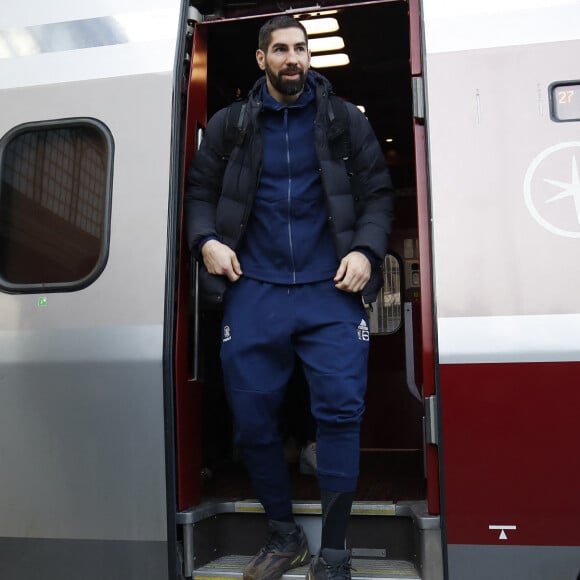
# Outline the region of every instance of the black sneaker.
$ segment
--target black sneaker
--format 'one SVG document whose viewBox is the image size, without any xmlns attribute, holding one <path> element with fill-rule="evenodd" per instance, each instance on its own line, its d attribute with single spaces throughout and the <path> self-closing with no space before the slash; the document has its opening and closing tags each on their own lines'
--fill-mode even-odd
<svg viewBox="0 0 580 580">
<path fill-rule="evenodd" d="M 307 539 L 301 526 L 297 525 L 290 532 L 284 531 L 285 525 L 270 521 L 270 536 L 268 541 L 250 561 L 244 570 L 243 580 L 277 580 L 287 571 L 305 564 L 310 560 L 310 554 Z"/>
<path fill-rule="evenodd" d="M 307 580 L 351 580 L 351 556 L 350 551 L 345 551 L 345 557 L 337 563 L 332 565 L 326 562 L 322 555 L 320 554 L 312 560 L 306 579 Z"/>
</svg>

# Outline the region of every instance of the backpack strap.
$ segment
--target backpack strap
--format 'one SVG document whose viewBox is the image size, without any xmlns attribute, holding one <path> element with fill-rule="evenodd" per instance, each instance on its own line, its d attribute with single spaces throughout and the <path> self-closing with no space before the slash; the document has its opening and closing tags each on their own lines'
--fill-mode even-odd
<svg viewBox="0 0 580 580">
<path fill-rule="evenodd" d="M 349 176 L 353 176 L 352 159 L 352 149 L 350 135 L 350 122 L 346 104 L 343 99 L 331 93 L 328 103 L 328 109 L 329 127 L 327 135 L 331 152 L 335 159 L 342 159 L 345 164 L 345 168 Z"/>
<path fill-rule="evenodd" d="M 234 147 L 243 143 L 246 134 L 245 117 L 246 109 L 248 104 L 246 100 L 235 100 L 228 108 L 224 130 L 223 150 L 222 155 L 228 159 Z"/>
<path fill-rule="evenodd" d="M 352 177 L 352 151 L 350 135 L 350 123 L 347 108 L 343 99 L 331 93 L 328 103 L 328 110 L 329 126 L 327 134 L 330 149 L 334 158 L 343 160 L 348 175 Z M 229 105 L 224 129 L 223 156 L 228 159 L 234 147 L 243 144 L 246 134 L 246 118 L 247 100 L 237 100 Z"/>
</svg>

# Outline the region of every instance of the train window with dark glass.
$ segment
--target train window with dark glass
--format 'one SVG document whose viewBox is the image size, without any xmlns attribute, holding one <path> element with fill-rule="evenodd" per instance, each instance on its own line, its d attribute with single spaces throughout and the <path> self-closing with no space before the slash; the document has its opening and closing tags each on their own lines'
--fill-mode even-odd
<svg viewBox="0 0 580 580">
<path fill-rule="evenodd" d="M 102 271 L 107 254 L 112 163 L 112 137 L 101 123 L 86 119 L 19 126 L 0 141 L 0 287 L 8 291 L 27 292 L 54 290 L 74 290 L 88 285 Z"/>
<path fill-rule="evenodd" d="M 564 83 L 553 83 L 550 87 L 550 93 L 551 115 L 554 120 L 563 122 L 570 121 L 580 121 L 580 83 L 576 82 L 566 82 Z"/>
</svg>

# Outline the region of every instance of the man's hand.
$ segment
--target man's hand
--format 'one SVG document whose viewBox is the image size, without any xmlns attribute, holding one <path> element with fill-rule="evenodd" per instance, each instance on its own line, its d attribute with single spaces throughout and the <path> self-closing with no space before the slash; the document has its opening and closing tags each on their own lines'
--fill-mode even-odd
<svg viewBox="0 0 580 580">
<path fill-rule="evenodd" d="M 356 251 L 352 251 L 341 260 L 339 267 L 334 278 L 336 289 L 354 293 L 361 291 L 369 280 L 371 273 L 371 265 L 369 260 L 363 253 Z"/>
<path fill-rule="evenodd" d="M 242 274 L 241 266 L 234 251 L 228 246 L 214 239 L 206 242 L 203 246 L 201 252 L 205 266 L 210 274 L 226 276 L 231 282 L 237 281 Z"/>
</svg>

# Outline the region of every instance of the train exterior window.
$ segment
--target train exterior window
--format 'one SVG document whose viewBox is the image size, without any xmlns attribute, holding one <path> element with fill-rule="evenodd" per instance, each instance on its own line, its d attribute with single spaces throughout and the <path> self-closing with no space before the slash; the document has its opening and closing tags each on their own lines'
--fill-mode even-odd
<svg viewBox="0 0 580 580">
<path fill-rule="evenodd" d="M 554 83 L 550 86 L 550 99 L 552 119 L 558 121 L 580 121 L 580 83 L 577 81 L 574 82 Z"/>
<path fill-rule="evenodd" d="M 372 334 L 391 334 L 397 332 L 400 328 L 402 324 L 401 273 L 400 263 L 396 256 L 390 253 L 385 257 L 384 264 L 384 284 L 376 302 L 373 304 L 373 308 L 370 312 L 370 329 Z"/>
<path fill-rule="evenodd" d="M 0 141 L 0 288 L 8 292 L 62 291 L 79 289 L 93 281 L 103 269 L 108 251 L 110 196 L 112 173 L 113 140 L 109 132 L 100 122 L 89 119 L 70 120 L 23 125 L 13 130 Z"/>
</svg>

